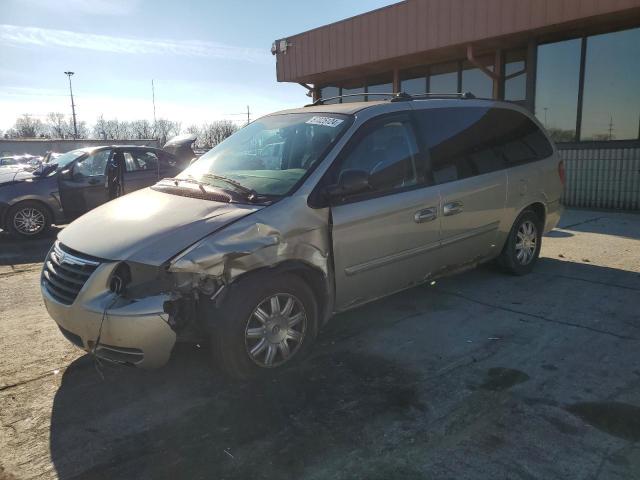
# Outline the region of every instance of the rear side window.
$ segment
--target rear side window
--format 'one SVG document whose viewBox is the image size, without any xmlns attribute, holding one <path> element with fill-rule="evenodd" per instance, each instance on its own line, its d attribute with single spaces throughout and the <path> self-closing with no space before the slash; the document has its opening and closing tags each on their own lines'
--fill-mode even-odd
<svg viewBox="0 0 640 480">
<path fill-rule="evenodd" d="M 434 183 L 439 184 L 492 172 L 548 157 L 552 154 L 552 147 L 535 123 L 519 112 L 507 109 L 477 107 L 461 108 L 427 109 L 417 112 L 421 133 L 429 150 Z"/>
<path fill-rule="evenodd" d="M 124 153 L 126 171 L 131 172 L 149 170 L 157 171 L 158 165 L 158 159 L 155 153 L 151 151 L 146 151 L 137 150 Z"/>
</svg>

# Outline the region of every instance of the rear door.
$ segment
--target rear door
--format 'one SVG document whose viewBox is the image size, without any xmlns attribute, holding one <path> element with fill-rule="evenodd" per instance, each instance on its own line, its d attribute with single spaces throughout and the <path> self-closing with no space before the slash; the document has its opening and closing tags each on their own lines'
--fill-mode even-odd
<svg viewBox="0 0 640 480">
<path fill-rule="evenodd" d="M 370 188 L 369 192 L 345 197 L 331 205 L 333 250 L 336 284 L 336 305 L 339 310 L 400 290 L 418 282 L 430 272 L 433 264 L 433 253 L 438 248 L 439 226 L 437 211 L 439 202 L 438 190 L 425 183 L 425 162 L 419 148 L 414 128 L 408 114 L 394 115 L 377 119 L 364 125 L 345 148 L 344 153 L 329 173 L 332 182 L 337 183 L 341 175 L 348 170 L 361 170 L 368 173 Z"/>
<path fill-rule="evenodd" d="M 506 163 L 500 150 L 500 126 L 496 124 L 496 119 L 490 108 L 460 106 L 449 108 L 431 108 L 417 111 L 421 132 L 429 149 L 432 179 L 440 192 L 441 251 L 439 257 L 440 269 L 452 269 L 462 264 L 476 261 L 494 253 L 499 228 L 504 216 L 507 186 Z"/>
<path fill-rule="evenodd" d="M 158 154 L 154 151 L 149 149 L 135 148 L 125 149 L 122 149 L 124 160 L 124 194 L 130 193 L 136 190 L 150 186 L 156 183 L 160 178 Z"/>
<path fill-rule="evenodd" d="M 100 149 L 91 153 L 85 157 L 78 160 L 73 164 L 69 176 L 58 175 L 58 182 L 60 197 L 65 215 L 68 219 L 73 219 L 102 204 L 109 200 L 106 173 L 107 166 L 113 154 L 113 149 Z"/>
</svg>

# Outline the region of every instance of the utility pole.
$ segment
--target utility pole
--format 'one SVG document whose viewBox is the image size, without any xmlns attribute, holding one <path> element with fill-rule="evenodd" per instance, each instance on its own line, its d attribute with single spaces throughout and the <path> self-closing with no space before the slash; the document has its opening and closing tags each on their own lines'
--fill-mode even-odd
<svg viewBox="0 0 640 480">
<path fill-rule="evenodd" d="M 67 72 L 63 72 L 68 76 L 69 82 L 70 92 L 72 111 L 74 130 L 74 139 L 78 139 L 78 135 L 76 119 L 75 106 L 74 102 L 72 88 L 71 77 L 75 73 L 71 71 L 65 71 Z"/>
<path fill-rule="evenodd" d="M 247 107 L 247 126 L 250 122 L 250 108 L 248 104 Z"/>
<path fill-rule="evenodd" d="M 152 93 L 153 111 L 153 115 L 154 127 L 155 129 L 156 119 L 156 115 L 155 96 L 154 81 L 152 78 Z"/>
<path fill-rule="evenodd" d="M 613 115 L 610 115 L 609 130 L 609 134 L 608 139 L 609 141 L 612 140 L 613 123 L 612 116 Z"/>
</svg>

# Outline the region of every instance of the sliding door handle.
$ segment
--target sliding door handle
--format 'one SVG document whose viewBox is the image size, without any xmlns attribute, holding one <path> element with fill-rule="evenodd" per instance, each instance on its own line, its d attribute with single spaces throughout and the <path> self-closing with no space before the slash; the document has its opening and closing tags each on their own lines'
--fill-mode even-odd
<svg viewBox="0 0 640 480">
<path fill-rule="evenodd" d="M 436 207 L 431 207 L 419 211 L 414 214 L 414 221 L 417 223 L 423 223 L 432 221 L 436 219 L 438 215 Z"/>
<path fill-rule="evenodd" d="M 458 214 L 462 212 L 463 210 L 463 203 L 459 201 L 456 201 L 445 204 L 443 207 L 443 215 L 446 216 L 450 216 Z"/>
</svg>

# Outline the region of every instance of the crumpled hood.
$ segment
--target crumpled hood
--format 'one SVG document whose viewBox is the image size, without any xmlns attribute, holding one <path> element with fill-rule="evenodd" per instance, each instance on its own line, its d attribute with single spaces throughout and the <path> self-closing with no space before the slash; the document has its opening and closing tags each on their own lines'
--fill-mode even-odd
<svg viewBox="0 0 640 480">
<path fill-rule="evenodd" d="M 225 203 L 186 197 L 161 192 L 146 188 L 111 201 L 83 215 L 66 227 L 59 235 L 59 240 L 66 246 L 79 252 L 109 260 L 128 260 L 153 265 L 160 265 L 205 236 L 218 230 L 232 222 L 264 207 L 261 206 Z"/>
</svg>

